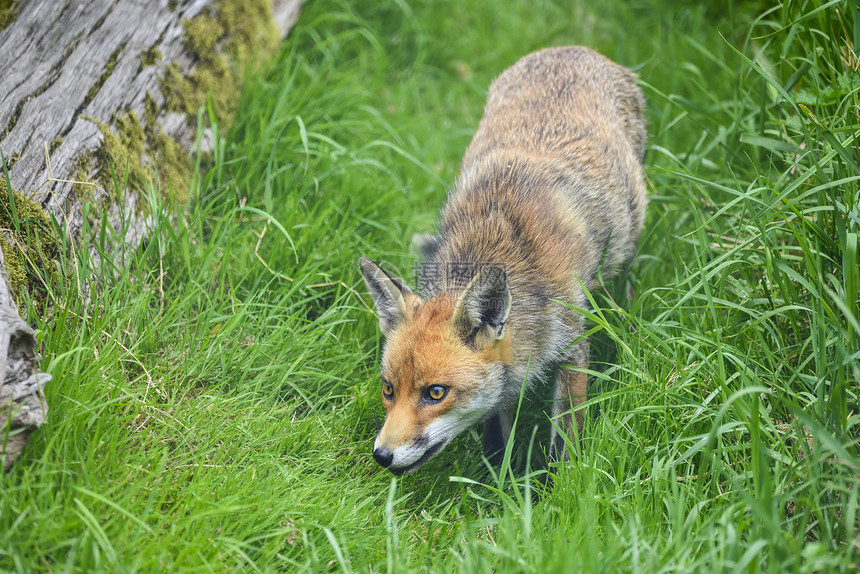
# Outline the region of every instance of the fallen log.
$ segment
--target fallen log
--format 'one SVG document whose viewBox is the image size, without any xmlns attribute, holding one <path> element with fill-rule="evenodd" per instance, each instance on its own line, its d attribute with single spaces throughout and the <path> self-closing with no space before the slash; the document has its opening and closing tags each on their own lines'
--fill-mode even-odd
<svg viewBox="0 0 860 574">
<path fill-rule="evenodd" d="M 140 209 L 135 187 L 154 177 L 160 188 L 183 200 L 191 166 L 189 154 L 198 134 L 198 110 L 210 100 L 220 124 L 228 124 L 238 102 L 244 72 L 251 63 L 274 53 L 298 16 L 300 0 L 33 0 L 7 3 L 0 13 L 0 108 L 0 250 L 7 273 L 0 273 L 0 288 L 11 304 L 0 309 L 0 350 L 7 344 L 10 356 L 31 357 L 32 374 L 37 370 L 31 331 L 15 310 L 14 298 L 38 288 L 39 263 L 51 267 L 45 257 L 59 256 L 59 250 L 47 249 L 52 217 L 70 238 L 78 238 L 84 225 L 81 204 L 87 201 L 106 214 L 115 230 L 125 229 L 120 241 L 136 247 L 147 234 L 147 215 Z M 35 426 L 42 423 L 46 409 L 41 391 L 49 377 L 31 375 L 0 391 L 0 407 L 9 396 L 18 405 L 5 420 L 28 420 L 19 424 Z M 14 363 L 0 355 L 0 380 L 7 381 Z M 7 464 L 15 457 L 7 447 L 13 437 L 0 428 Z M 26 208 L 28 217 L 21 217 L 19 206 Z M 27 438 L 25 431 L 13 436 Z"/>
</svg>

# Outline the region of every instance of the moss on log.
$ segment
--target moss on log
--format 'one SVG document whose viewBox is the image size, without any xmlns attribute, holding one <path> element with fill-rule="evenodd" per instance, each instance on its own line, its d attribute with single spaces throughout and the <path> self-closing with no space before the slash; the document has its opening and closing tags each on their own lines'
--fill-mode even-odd
<svg viewBox="0 0 860 574">
<path fill-rule="evenodd" d="M 135 247 L 145 237 L 148 218 L 136 190 L 154 176 L 161 190 L 169 190 L 183 200 L 192 168 L 190 153 L 197 131 L 197 111 L 210 99 L 220 126 L 228 126 L 237 105 L 244 72 L 253 60 L 260 61 L 273 54 L 299 14 L 300 0 L 161 0 L 157 2 L 81 0 L 0 0 L 0 137 L 0 150 L 5 164 L 0 171 L 0 259 L 0 287 L 12 306 L 0 304 L 0 316 L 18 317 L 14 302 L 25 295 L 38 300 L 41 287 L 54 272 L 62 243 L 55 237 L 58 230 L 71 239 L 79 238 L 83 223 L 82 202 L 92 203 L 115 230 L 124 229 L 121 240 Z M 15 397 L 28 390 L 40 401 L 43 378 L 15 388 Z M 21 319 L 13 325 L 15 340 L 29 341 Z M 34 374 L 38 365 L 35 354 L 29 351 L 25 355 Z M 129 189 L 117 189 L 112 174 L 129 183 Z M 8 364 L 0 355 L 0 382 Z M 4 406 L 5 386 L 0 391 L 0 408 Z M 29 403 L 26 412 L 35 413 L 35 403 Z M 0 431 L 0 444 L 11 439 Z M 0 352 L 6 336 L 0 331 Z"/>
</svg>

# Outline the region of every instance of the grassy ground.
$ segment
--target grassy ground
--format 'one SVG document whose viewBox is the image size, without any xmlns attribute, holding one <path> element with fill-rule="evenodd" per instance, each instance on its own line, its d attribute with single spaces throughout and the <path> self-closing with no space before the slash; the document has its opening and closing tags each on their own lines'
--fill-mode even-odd
<svg viewBox="0 0 860 574">
<path fill-rule="evenodd" d="M 66 284 L 50 286 L 56 307 L 36 323 L 49 385 L 50 422 L 34 435 L 22 459 L 0 481 L 0 571 L 498 571 L 856 571 L 860 565 L 860 463 L 858 455 L 860 154 L 858 150 L 858 14 L 849 3 L 788 0 L 782 5 L 610 0 L 600 3 L 444 1 L 420 4 L 318 0 L 309 4 L 272 68 L 248 83 L 236 122 L 228 134 L 217 133 L 214 157 L 193 189 L 190 211 L 162 203 L 158 190 L 148 190 L 155 221 L 152 240 L 116 267 L 88 262 L 85 249 L 65 261 Z M 486 89 L 493 76 L 534 48 L 583 43 L 638 71 L 649 103 L 651 206 L 639 256 L 626 278 L 636 289 L 628 301 L 624 279 L 595 293 L 592 396 L 579 459 L 558 472 L 552 490 L 541 493 L 542 451 L 550 432 L 541 388 L 522 407 L 510 466 L 490 472 L 480 459 L 478 433 L 469 432 L 416 474 L 394 480 L 369 455 L 382 414 L 377 368 L 380 336 L 356 267 L 358 256 L 369 255 L 410 276 L 412 233 L 429 232 L 481 113 Z M 86 281 L 95 291 L 87 304 L 78 291 Z"/>
</svg>

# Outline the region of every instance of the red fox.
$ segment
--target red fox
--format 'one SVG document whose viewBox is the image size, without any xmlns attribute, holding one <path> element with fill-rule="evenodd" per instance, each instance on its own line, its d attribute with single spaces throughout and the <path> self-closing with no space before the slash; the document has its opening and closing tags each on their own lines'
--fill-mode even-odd
<svg viewBox="0 0 860 574">
<path fill-rule="evenodd" d="M 633 73 L 584 46 L 544 49 L 523 58 L 493 81 L 483 117 L 465 156 L 439 223 L 438 236 L 422 236 L 418 242 L 424 261 L 418 273 L 419 295 L 368 258 L 359 259 L 360 269 L 374 303 L 385 340 L 382 361 L 382 398 L 387 414 L 372 451 L 376 461 L 396 475 L 415 471 L 471 425 L 484 421 L 484 451 L 491 458 L 507 443 L 520 390 L 545 372 L 555 372 L 551 456 L 556 460 L 569 458 L 562 432 L 573 438 L 582 430 L 583 416 L 579 406 L 586 397 L 588 353 L 582 317 L 568 306 L 587 308 L 583 287 L 593 288 L 599 268 L 606 277 L 633 256 L 642 228 L 647 200 L 643 162 L 646 139 L 644 100 Z"/>
</svg>

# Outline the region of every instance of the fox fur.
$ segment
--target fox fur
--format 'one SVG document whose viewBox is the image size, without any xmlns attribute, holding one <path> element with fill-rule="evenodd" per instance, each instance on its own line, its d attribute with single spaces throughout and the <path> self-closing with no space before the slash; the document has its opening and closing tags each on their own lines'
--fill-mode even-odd
<svg viewBox="0 0 860 574">
<path fill-rule="evenodd" d="M 584 46 L 545 49 L 524 57 L 492 82 L 484 115 L 462 162 L 461 170 L 442 213 L 437 236 L 417 236 L 416 244 L 424 259 L 418 275 L 419 294 L 367 258 L 360 258 L 360 269 L 377 310 L 385 341 L 382 359 L 383 400 L 388 415 L 374 445 L 374 459 L 397 475 L 416 470 L 468 427 L 483 420 L 485 451 L 489 457 L 505 446 L 521 388 L 549 370 L 554 374 L 552 455 L 558 459 L 567 457 L 563 433 L 574 438 L 582 429 L 582 403 L 586 394 L 588 351 L 582 317 L 570 307 L 588 308 L 584 287 L 593 288 L 599 269 L 607 278 L 634 255 L 643 224 L 647 199 L 643 162 L 646 140 L 645 103 L 633 73 Z"/>
</svg>

